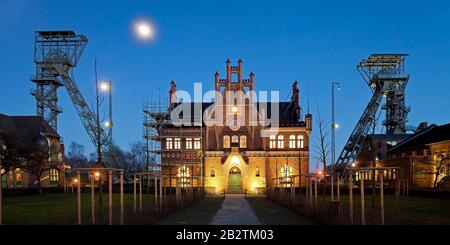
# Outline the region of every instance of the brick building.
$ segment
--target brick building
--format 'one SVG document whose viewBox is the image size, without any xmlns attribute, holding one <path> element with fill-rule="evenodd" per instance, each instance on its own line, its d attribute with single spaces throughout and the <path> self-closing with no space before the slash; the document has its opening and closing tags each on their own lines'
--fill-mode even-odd
<svg viewBox="0 0 450 245">
<path fill-rule="evenodd" d="M 293 178 L 294 175 L 307 174 L 309 170 L 309 140 L 312 128 L 312 117 L 309 113 L 303 117 L 300 102 L 300 94 L 297 82 L 292 85 L 292 96 L 290 101 L 282 102 L 277 101 L 268 103 L 255 100 L 256 92 L 254 91 L 255 77 L 251 72 L 248 79 L 243 79 L 243 62 L 239 60 L 237 66 L 232 66 L 228 59 L 226 65 L 226 78 L 222 79 L 217 71 L 215 75 L 215 92 L 211 102 L 196 103 L 192 102 L 181 102 L 177 96 L 175 83 L 171 82 L 170 101 L 170 119 L 158 131 L 162 147 L 162 173 L 168 177 L 163 185 L 171 187 L 187 185 L 196 187 L 203 182 L 207 193 L 220 193 L 226 190 L 244 190 L 254 193 L 260 193 L 268 186 L 306 186 L 306 178 Z"/>
<path fill-rule="evenodd" d="M 48 144 L 48 160 L 44 163 L 49 169 L 44 171 L 41 177 L 41 181 L 42 187 L 57 187 L 63 185 L 63 181 L 64 155 L 64 146 L 59 135 L 41 117 L 35 116 L 8 116 L 0 113 L 0 147 L 6 151 L 5 137 L 13 137 L 17 144 L 22 146 L 33 144 L 35 139 L 42 139 L 46 140 L 45 144 Z M 8 164 L 4 163 L 5 159 L 0 159 L 2 161 L 1 178 L 1 183 L 3 188 L 35 188 L 37 183 L 37 177 L 20 168 L 9 169 L 5 169 L 6 164 L 10 166 L 15 164 Z M 27 164 L 26 161 L 21 165 Z"/>
</svg>

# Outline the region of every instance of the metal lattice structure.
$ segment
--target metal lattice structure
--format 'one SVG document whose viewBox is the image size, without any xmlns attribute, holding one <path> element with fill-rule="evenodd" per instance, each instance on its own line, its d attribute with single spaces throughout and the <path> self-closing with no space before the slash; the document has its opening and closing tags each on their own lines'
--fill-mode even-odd
<svg viewBox="0 0 450 245">
<path fill-rule="evenodd" d="M 189 138 L 199 138 L 203 146 L 203 124 L 201 123 L 193 127 L 186 127 L 182 125 L 178 126 L 174 126 L 170 116 L 170 107 L 165 103 L 156 102 L 144 104 L 143 108 L 144 118 L 144 126 L 143 133 L 147 148 L 147 170 L 151 172 L 166 176 L 169 181 L 169 187 L 192 187 L 195 178 L 198 184 L 203 183 L 203 157 L 199 156 L 204 152 L 202 147 L 199 149 L 183 149 L 182 144 Z M 180 140 L 180 145 L 179 149 L 168 149 L 162 145 L 169 138 L 176 138 Z M 189 173 L 189 177 L 183 177 L 183 173 L 179 173 L 179 169 L 188 169 Z M 194 153 L 200 157 L 183 157 L 182 155 Z M 199 122 L 202 121 L 196 117 L 192 117 L 192 121 Z M 172 180 L 176 180 L 176 183 L 172 186 Z M 184 116 L 186 119 L 188 116 Z"/>
<path fill-rule="evenodd" d="M 147 170 L 154 172 L 160 172 L 162 163 L 161 157 L 162 151 L 162 138 L 160 134 L 161 130 L 164 126 L 170 122 L 169 115 L 168 107 L 166 104 L 164 105 L 158 102 L 159 103 L 147 103 L 143 105 L 144 121 L 143 123 L 144 129 L 143 128 L 144 139 L 146 143 L 146 166 Z"/>
<path fill-rule="evenodd" d="M 87 37 L 75 34 L 73 31 L 36 31 L 35 36 L 34 59 L 36 67 L 36 75 L 31 77 L 31 81 L 36 84 L 36 89 L 32 93 L 36 100 L 36 109 L 37 115 L 42 117 L 57 131 L 57 117 L 62 111 L 58 105 L 57 89 L 61 87 L 65 87 L 91 140 L 95 145 L 99 142 L 106 142 L 108 136 L 102 128 L 98 128 L 96 122 L 98 119 L 86 102 L 73 77 L 72 73 L 88 43 Z M 111 164 L 115 167 L 121 167 L 120 163 L 114 155 L 113 160 Z M 105 145 L 103 150 L 108 152 L 113 153 L 111 145 Z M 100 140 L 97 136 L 100 130 Z"/>
<path fill-rule="evenodd" d="M 359 72 L 373 92 L 372 98 L 363 113 L 342 151 L 336 163 L 336 169 L 343 172 L 347 166 L 355 161 L 363 147 L 368 133 L 371 126 L 374 122 L 376 113 L 380 107 L 383 97 L 386 97 L 386 102 L 381 108 L 386 111 L 386 120 L 382 123 L 386 128 L 387 134 L 401 134 L 406 132 L 406 124 L 409 108 L 405 106 L 405 89 L 410 76 L 405 73 L 404 64 L 406 55 L 402 54 L 373 54 L 358 64 L 357 68 Z"/>
</svg>

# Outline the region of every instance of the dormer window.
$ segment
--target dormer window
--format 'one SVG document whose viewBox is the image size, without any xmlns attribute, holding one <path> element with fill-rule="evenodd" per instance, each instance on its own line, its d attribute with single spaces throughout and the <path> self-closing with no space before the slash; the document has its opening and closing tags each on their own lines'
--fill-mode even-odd
<svg viewBox="0 0 450 245">
<path fill-rule="evenodd" d="M 226 135 L 223 137 L 223 147 L 226 148 L 230 148 L 230 136 Z"/>
<path fill-rule="evenodd" d="M 245 135 L 241 135 L 243 136 L 240 136 L 240 148 L 247 148 L 247 137 Z"/>
</svg>

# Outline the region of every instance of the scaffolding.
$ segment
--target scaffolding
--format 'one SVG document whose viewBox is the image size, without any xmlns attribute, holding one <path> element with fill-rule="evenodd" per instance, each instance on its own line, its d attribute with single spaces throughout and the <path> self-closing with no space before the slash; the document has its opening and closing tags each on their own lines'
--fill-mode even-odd
<svg viewBox="0 0 450 245">
<path fill-rule="evenodd" d="M 167 103 L 159 102 L 150 102 L 143 103 L 143 112 L 144 116 L 143 123 L 143 133 L 146 146 L 146 170 L 153 173 L 166 176 L 166 180 L 163 187 L 171 191 L 174 187 L 178 190 L 178 188 L 193 190 L 194 187 L 203 190 L 204 184 L 204 150 L 204 139 L 203 123 L 195 123 L 190 126 L 180 125 L 175 126 L 170 117 L 170 109 Z M 191 121 L 196 122 L 200 122 L 201 117 L 192 116 Z M 185 114 L 184 119 L 189 118 Z M 171 147 L 167 147 L 167 144 L 171 144 Z M 172 143 L 167 143 L 169 139 Z"/>
</svg>

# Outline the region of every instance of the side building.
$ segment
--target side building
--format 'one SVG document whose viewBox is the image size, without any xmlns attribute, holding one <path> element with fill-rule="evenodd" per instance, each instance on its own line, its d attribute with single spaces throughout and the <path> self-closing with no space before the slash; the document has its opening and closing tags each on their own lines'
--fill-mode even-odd
<svg viewBox="0 0 450 245">
<path fill-rule="evenodd" d="M 386 167 L 396 167 L 400 169 L 396 170 L 384 171 L 384 178 L 388 180 L 402 179 L 407 181 L 410 187 L 418 189 L 427 189 L 439 187 L 443 190 L 450 190 L 450 132 L 450 124 L 440 126 L 433 124 L 407 136 L 407 138 L 397 142 L 400 138 L 388 141 L 389 145 L 384 151 L 383 143 L 373 144 L 380 146 L 378 151 L 378 147 L 374 148 L 376 153 L 375 160 L 377 166 Z M 358 166 L 364 167 L 373 166 L 373 162 L 366 152 L 359 157 L 357 162 Z M 367 178 L 371 178 L 370 174 Z"/>
<path fill-rule="evenodd" d="M 48 124 L 45 120 L 38 116 L 8 116 L 0 113 L 0 149 L 1 173 L 1 182 L 2 188 L 8 189 L 19 188 L 37 188 L 37 176 L 35 173 L 40 170 L 30 168 L 33 164 L 31 160 L 25 159 L 28 154 L 37 147 L 41 147 L 46 150 L 44 161 L 42 165 L 41 183 L 42 187 L 56 187 L 64 185 L 64 170 L 66 166 L 64 163 L 64 145 L 60 137 Z"/>
</svg>

